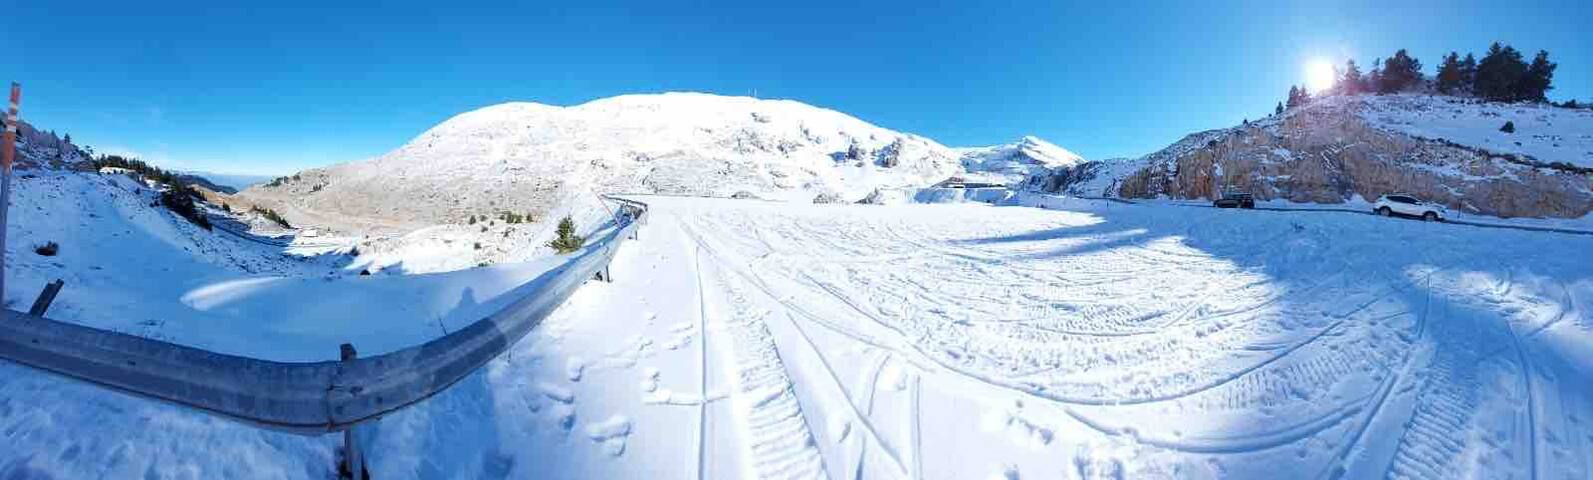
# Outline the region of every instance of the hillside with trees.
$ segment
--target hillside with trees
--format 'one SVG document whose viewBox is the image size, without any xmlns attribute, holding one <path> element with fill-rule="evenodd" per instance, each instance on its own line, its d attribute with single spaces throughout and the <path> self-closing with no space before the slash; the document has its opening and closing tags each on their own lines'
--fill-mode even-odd
<svg viewBox="0 0 1593 480">
<path fill-rule="evenodd" d="M 1402 48 L 1386 59 L 1375 59 L 1370 70 L 1363 75 L 1354 59 L 1349 60 L 1339 69 L 1335 86 L 1314 96 L 1373 94 L 1428 93 L 1473 98 L 1494 102 L 1548 102 L 1547 93 L 1553 89 L 1553 77 L 1558 65 L 1549 59 L 1549 52 L 1540 49 L 1529 63 L 1520 51 L 1509 45 L 1495 41 L 1479 61 L 1471 52 L 1464 56 L 1452 51 L 1442 59 L 1431 78 L 1424 74 L 1422 62 Z M 1284 107 L 1292 108 L 1308 104 L 1314 97 L 1305 87 L 1291 85 Z M 1576 109 L 1582 107 L 1574 99 L 1558 105 Z"/>
</svg>

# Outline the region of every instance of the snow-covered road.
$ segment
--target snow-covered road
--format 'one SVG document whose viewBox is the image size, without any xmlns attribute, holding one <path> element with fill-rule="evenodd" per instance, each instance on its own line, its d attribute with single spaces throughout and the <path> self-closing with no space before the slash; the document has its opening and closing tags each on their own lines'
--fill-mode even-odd
<svg viewBox="0 0 1593 480">
<path fill-rule="evenodd" d="M 773 341 L 779 356 L 749 356 L 768 370 L 783 369 L 829 476 L 968 478 L 1011 472 L 1248 477 L 1414 476 L 1555 477 L 1587 470 L 1593 430 L 1581 422 L 1593 412 L 1588 304 L 1593 300 L 1593 241 L 1579 236 L 1500 231 L 1346 215 L 1230 211 L 1074 202 L 1067 211 L 969 205 L 854 207 L 650 198 L 658 215 L 647 233 L 656 240 L 685 245 L 707 287 L 705 314 L 712 325 L 761 324 L 769 336 L 725 336 L 724 344 Z M 755 451 L 762 446 L 751 431 L 739 440 Z"/>
<path fill-rule="evenodd" d="M 650 224 L 614 258 L 614 283 L 591 282 L 510 352 L 432 400 L 386 418 L 369 429 L 372 472 L 379 478 L 1112 478 L 1369 478 L 1574 478 L 1593 467 L 1593 319 L 1593 237 L 1454 226 L 1356 215 L 1202 209 L 1057 200 L 1053 209 L 975 205 L 816 205 L 638 196 L 652 205 Z M 334 442 L 265 432 L 0 364 L 0 430 L 18 449 L 0 452 L 0 479 L 13 474 L 70 478 L 142 473 L 165 477 L 329 475 Z"/>
</svg>

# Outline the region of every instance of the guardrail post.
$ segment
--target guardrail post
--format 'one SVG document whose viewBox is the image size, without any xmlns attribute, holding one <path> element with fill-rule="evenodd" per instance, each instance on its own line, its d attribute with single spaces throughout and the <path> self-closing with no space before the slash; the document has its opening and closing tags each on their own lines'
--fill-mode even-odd
<svg viewBox="0 0 1593 480">
<path fill-rule="evenodd" d="M 47 284 L 36 299 L 29 311 L 30 315 L 42 317 L 53 302 L 57 295 L 64 285 L 64 280 L 58 279 Z"/>
<path fill-rule="evenodd" d="M 348 472 L 348 478 L 355 480 L 364 480 L 368 478 L 362 453 L 357 437 L 357 425 L 353 425 L 343 431 L 345 452 L 343 469 Z M 351 362 L 358 356 L 354 347 L 349 343 L 340 344 L 340 359 L 344 362 Z"/>
</svg>

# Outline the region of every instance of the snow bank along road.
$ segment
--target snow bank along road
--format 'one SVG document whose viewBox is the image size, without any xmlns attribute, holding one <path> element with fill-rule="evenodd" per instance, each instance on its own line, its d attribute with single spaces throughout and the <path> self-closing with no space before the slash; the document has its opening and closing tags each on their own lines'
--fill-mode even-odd
<svg viewBox="0 0 1593 480">
<path fill-rule="evenodd" d="M 792 478 L 1176 477 L 1282 478 L 1574 478 L 1593 468 L 1593 345 L 1588 308 L 1593 297 L 1593 237 L 1507 230 L 1461 228 L 1364 216 L 1197 209 L 1076 201 L 1059 210 L 973 205 L 835 206 L 649 197 L 652 220 L 613 260 L 614 283 L 589 283 L 509 353 L 427 402 L 385 418 L 367 434 L 376 478 Z M 329 477 L 336 441 L 271 434 L 0 364 L 0 437 L 20 448 L 0 452 L 0 476 Z"/>
</svg>

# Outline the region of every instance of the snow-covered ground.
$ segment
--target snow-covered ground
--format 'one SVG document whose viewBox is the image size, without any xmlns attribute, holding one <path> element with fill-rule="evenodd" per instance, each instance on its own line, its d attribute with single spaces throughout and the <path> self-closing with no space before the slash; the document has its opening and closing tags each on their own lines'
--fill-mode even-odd
<svg viewBox="0 0 1593 480">
<path fill-rule="evenodd" d="M 1406 94 L 1369 97 L 1362 115 L 1376 126 L 1419 137 L 1442 139 L 1492 152 L 1524 154 L 1544 163 L 1560 162 L 1593 169 L 1593 110 L 1560 108 L 1542 104 L 1487 103 L 1458 97 Z M 1513 133 L 1499 130 L 1508 121 L 1516 128 Z"/>
<path fill-rule="evenodd" d="M 299 238 L 286 247 L 251 242 L 217 231 L 205 232 L 159 207 L 150 207 L 155 193 L 124 176 L 36 171 L 16 179 L 8 242 L 6 306 L 25 311 L 41 288 L 50 280 L 61 279 L 67 283 L 48 313 L 51 318 L 204 348 L 212 351 L 280 361 L 335 360 L 339 343 L 353 340 L 363 354 L 376 354 L 418 344 L 457 329 L 494 311 L 523 292 L 523 286 L 561 261 L 547 253 L 485 268 L 468 268 L 474 253 L 468 238 L 444 245 L 444 241 L 350 257 L 347 238 Z M 581 223 L 589 228 L 606 214 L 595 205 Z M 33 247 L 52 242 L 60 247 L 54 256 L 38 255 Z M 368 277 L 358 272 L 378 266 L 415 275 L 394 275 L 383 269 Z M 526 251 L 546 251 L 542 245 L 521 245 Z M 450 256 L 450 247 L 465 252 Z"/>
<path fill-rule="evenodd" d="M 1593 237 L 1469 227 L 1344 214 L 1221 210 L 1059 199 L 1048 209 L 978 205 L 817 205 L 639 196 L 653 206 L 650 222 L 614 259 L 615 283 L 591 282 L 512 350 L 435 398 L 368 427 L 371 469 L 376 478 L 986 478 L 1364 478 L 1388 474 L 1421 478 L 1576 477 L 1593 467 L 1593 324 Z M 0 363 L 0 477 L 329 478 L 337 439 L 278 435 Z M 357 281 L 388 280 L 395 291 L 385 297 L 460 298 L 459 287 L 477 288 L 476 304 L 513 285 L 522 267 L 506 266 L 435 275 L 319 280 L 319 295 L 286 299 L 255 288 L 238 288 L 220 304 L 272 306 L 277 315 L 337 308 L 314 296 L 363 295 Z M 362 315 L 343 334 L 388 337 L 392 319 Z M 92 298 L 62 296 L 66 320 L 88 319 Z M 193 281 L 201 290 L 241 281 L 234 277 Z M 132 289 L 131 280 L 106 281 L 104 288 Z M 84 276 L 126 276 L 118 269 Z"/>
</svg>

